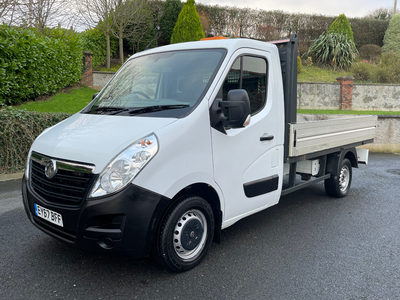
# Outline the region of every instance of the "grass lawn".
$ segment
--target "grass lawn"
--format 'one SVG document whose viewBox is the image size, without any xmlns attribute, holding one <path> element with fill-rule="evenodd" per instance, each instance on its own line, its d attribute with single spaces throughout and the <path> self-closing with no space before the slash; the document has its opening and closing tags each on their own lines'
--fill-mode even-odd
<svg viewBox="0 0 400 300">
<path fill-rule="evenodd" d="M 298 76 L 297 78 L 298 82 L 337 82 L 336 78 L 344 76 L 352 76 L 352 72 L 341 72 L 332 70 L 327 68 L 323 68 L 312 66 L 302 66 L 302 71 Z"/>
<path fill-rule="evenodd" d="M 69 90 L 65 94 L 64 92 L 58 93 L 46 100 L 42 101 L 33 101 L 24 103 L 18 106 L 14 106 L 14 108 L 19 109 L 25 109 L 29 111 L 46 112 L 56 112 L 75 113 L 79 111 L 85 107 L 92 99 L 92 95 L 99 91 L 83 86 L 77 88 L 73 88 Z"/>
<path fill-rule="evenodd" d="M 42 101 L 34 101 L 25 103 L 19 106 L 14 106 L 15 109 L 25 109 L 29 111 L 48 112 L 55 112 L 76 113 L 85 107 L 91 100 L 94 93 L 98 92 L 97 90 L 82 86 L 81 87 L 68 89 L 68 92 L 60 92 L 46 100 Z M 361 115 L 400 115 L 400 112 L 382 111 L 354 111 L 332 110 L 297 110 L 298 113 L 305 114 L 338 114 Z"/>
<path fill-rule="evenodd" d="M 110 70 L 107 70 L 106 67 L 102 67 L 97 69 L 98 71 L 109 72 L 117 72 L 118 70 L 121 66 L 120 64 L 111 63 L 110 66 Z"/>
</svg>

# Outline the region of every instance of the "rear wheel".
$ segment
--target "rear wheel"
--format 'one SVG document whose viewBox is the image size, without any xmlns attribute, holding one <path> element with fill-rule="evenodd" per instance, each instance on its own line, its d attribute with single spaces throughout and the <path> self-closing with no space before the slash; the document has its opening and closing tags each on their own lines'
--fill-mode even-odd
<svg viewBox="0 0 400 300">
<path fill-rule="evenodd" d="M 203 198 L 195 196 L 189 196 L 182 199 L 172 206 L 164 218 L 158 234 L 155 246 L 158 260 L 169 269 L 178 272 L 186 271 L 193 268 L 200 263 L 206 254 L 213 240 L 214 228 L 214 218 L 211 206 Z"/>
<path fill-rule="evenodd" d="M 352 167 L 351 162 L 347 159 L 343 159 L 340 165 L 339 174 L 331 177 L 325 181 L 325 190 L 327 194 L 331 196 L 340 198 L 346 196 L 350 189 L 352 178 Z"/>
</svg>

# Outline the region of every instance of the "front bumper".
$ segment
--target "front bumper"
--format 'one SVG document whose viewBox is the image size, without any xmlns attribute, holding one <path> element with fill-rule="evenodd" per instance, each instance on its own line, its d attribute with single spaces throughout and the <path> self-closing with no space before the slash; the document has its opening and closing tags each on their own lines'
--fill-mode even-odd
<svg viewBox="0 0 400 300">
<path fill-rule="evenodd" d="M 113 195 L 92 200 L 86 200 L 80 207 L 72 207 L 57 205 L 46 201 L 32 190 L 25 178 L 22 179 L 22 193 L 24 206 L 29 219 L 37 227 L 49 235 L 57 239 L 80 248 L 92 251 L 109 252 L 125 252 L 135 257 L 144 257 L 150 254 L 157 228 L 164 212 L 170 202 L 170 199 L 145 189 L 131 184 L 123 190 Z M 51 223 L 36 216 L 34 207 L 35 203 L 61 214 L 63 219 L 63 227 Z"/>
</svg>

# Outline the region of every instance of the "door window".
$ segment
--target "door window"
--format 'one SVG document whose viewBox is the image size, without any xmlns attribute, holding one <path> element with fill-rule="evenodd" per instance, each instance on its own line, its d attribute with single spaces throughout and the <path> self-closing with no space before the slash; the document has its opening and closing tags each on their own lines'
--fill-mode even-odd
<svg viewBox="0 0 400 300">
<path fill-rule="evenodd" d="M 227 95 L 230 90 L 235 89 L 243 89 L 247 91 L 249 97 L 251 108 L 251 114 L 255 114 L 264 107 L 266 100 L 267 72 L 267 62 L 264 58 L 249 56 L 241 56 L 236 59 L 229 72 L 223 84 L 223 100 L 227 100 Z"/>
</svg>

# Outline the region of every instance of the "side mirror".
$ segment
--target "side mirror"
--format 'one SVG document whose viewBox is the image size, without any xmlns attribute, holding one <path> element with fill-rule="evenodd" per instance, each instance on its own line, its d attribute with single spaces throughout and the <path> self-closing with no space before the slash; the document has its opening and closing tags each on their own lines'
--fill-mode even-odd
<svg viewBox="0 0 400 300">
<path fill-rule="evenodd" d="M 250 122 L 250 103 L 248 95 L 246 91 L 242 89 L 236 89 L 228 92 L 227 101 L 223 101 L 217 98 L 210 109 L 210 116 L 211 126 L 217 130 L 221 132 L 226 133 L 224 128 L 242 128 L 247 126 Z"/>
<path fill-rule="evenodd" d="M 92 97 L 92 101 L 93 100 L 98 96 L 100 92 L 95 93 Z"/>
<path fill-rule="evenodd" d="M 245 127 L 249 124 L 250 120 L 250 103 L 247 91 L 242 89 L 235 89 L 237 90 L 232 90 L 228 92 L 227 97 L 227 101 L 220 102 L 220 107 L 227 109 L 227 120 L 223 120 L 221 124 L 225 127 L 234 128 L 240 128 Z"/>
</svg>

